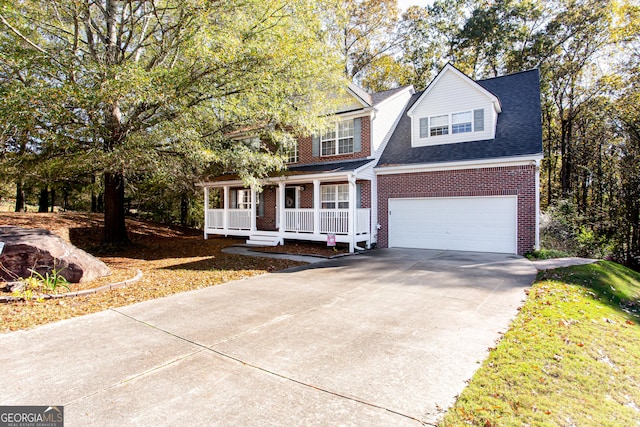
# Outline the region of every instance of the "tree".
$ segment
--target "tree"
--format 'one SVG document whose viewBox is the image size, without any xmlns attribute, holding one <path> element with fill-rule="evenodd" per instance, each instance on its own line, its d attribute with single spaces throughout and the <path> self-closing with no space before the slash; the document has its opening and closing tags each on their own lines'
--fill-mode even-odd
<svg viewBox="0 0 640 427">
<path fill-rule="evenodd" d="M 402 55 L 400 61 L 408 71 L 407 83 L 413 84 L 416 88 L 423 89 L 447 62 L 457 64 L 457 42 L 459 34 L 465 22 L 468 8 L 467 0 L 437 0 L 430 6 L 425 7 L 411 6 L 403 15 L 400 25 L 402 37 Z"/>
<path fill-rule="evenodd" d="M 344 75 L 350 80 L 359 82 L 366 78 L 367 73 L 375 67 L 374 63 L 382 57 L 394 53 L 395 48 L 399 45 L 399 40 L 396 30 L 398 19 L 397 0 L 328 0 L 325 5 L 330 14 L 326 24 L 331 43 L 341 55 L 342 66 Z"/>
<path fill-rule="evenodd" d="M 320 34 L 322 11 L 310 0 L 264 2 L 256 0 L 221 2 L 201 0 L 173 1 L 135 1 L 97 0 L 45 2 L 26 0 L 18 3 L 0 2 L 0 19 L 10 44 L 22 48 L 40 89 L 34 96 L 39 105 L 37 117 L 40 131 L 55 136 L 69 153 L 82 154 L 86 172 L 101 172 L 104 185 L 105 243 L 128 242 L 125 223 L 125 194 L 128 177 L 160 166 L 168 157 L 194 156 L 235 169 L 248 180 L 282 166 L 282 161 L 261 147 L 248 147 L 227 137 L 230 131 L 251 126 L 255 132 L 285 141 L 288 135 L 309 132 L 320 124 L 319 114 L 334 102 L 329 95 L 342 85 L 333 58 Z"/>
</svg>

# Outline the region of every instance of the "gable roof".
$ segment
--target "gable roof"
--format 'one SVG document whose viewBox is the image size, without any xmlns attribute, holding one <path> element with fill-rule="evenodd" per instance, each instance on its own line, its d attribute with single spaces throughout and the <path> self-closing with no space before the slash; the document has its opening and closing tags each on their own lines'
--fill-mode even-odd
<svg viewBox="0 0 640 427">
<path fill-rule="evenodd" d="M 542 133 L 539 72 L 538 69 L 484 80 L 475 81 L 478 85 L 495 96 L 502 106 L 502 111 L 498 116 L 495 139 L 418 147 L 411 147 L 411 120 L 408 113 L 425 92 L 418 92 L 410 99 L 376 167 L 416 164 L 438 163 L 502 158 L 542 154 Z"/>
<path fill-rule="evenodd" d="M 491 100 L 497 112 L 501 112 L 501 106 L 498 97 L 490 91 L 483 87 L 449 63 L 447 63 L 434 79 L 433 79 L 407 112 L 408 115 L 412 115 L 415 107 L 424 100 L 443 77 L 448 73 L 452 73 L 458 77 L 469 86 L 469 89 L 478 91 Z"/>
<path fill-rule="evenodd" d="M 374 106 L 379 104 L 395 95 L 396 94 L 405 90 L 413 87 L 410 85 L 403 86 L 379 92 L 373 93 L 371 95 L 372 102 Z"/>
<path fill-rule="evenodd" d="M 371 97 L 366 91 L 353 83 L 349 83 L 347 88 L 347 92 L 351 94 L 355 98 L 365 107 L 372 106 L 373 104 Z"/>
</svg>

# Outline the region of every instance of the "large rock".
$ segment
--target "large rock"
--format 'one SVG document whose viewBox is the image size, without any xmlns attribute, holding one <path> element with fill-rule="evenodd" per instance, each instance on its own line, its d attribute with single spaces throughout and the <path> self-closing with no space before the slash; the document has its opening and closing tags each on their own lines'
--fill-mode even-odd
<svg viewBox="0 0 640 427">
<path fill-rule="evenodd" d="M 30 229 L 12 226 L 2 226 L 0 230 L 0 242 L 4 242 L 4 247 L 0 256 L 0 277 L 7 281 L 14 280 L 16 276 L 24 278 L 31 276 L 29 269 L 33 269 L 42 275 L 55 269 L 70 282 L 74 283 L 90 281 L 103 276 L 110 274 L 110 270 L 103 262 L 82 250 L 70 244 L 48 230 L 42 229 Z"/>
</svg>

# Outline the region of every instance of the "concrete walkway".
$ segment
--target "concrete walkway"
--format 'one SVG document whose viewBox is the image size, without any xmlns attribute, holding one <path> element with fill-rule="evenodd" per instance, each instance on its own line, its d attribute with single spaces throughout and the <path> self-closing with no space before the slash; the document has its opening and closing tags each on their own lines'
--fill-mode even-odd
<svg viewBox="0 0 640 427">
<path fill-rule="evenodd" d="M 535 267 L 524 258 L 506 255 L 418 250 L 376 250 L 367 253 L 167 297 L 0 336 L 0 361 L 4 373 L 0 378 L 0 405 L 64 405 L 65 426 L 193 425 L 252 426 L 313 425 L 322 426 L 414 426 L 434 424 L 442 413 L 452 403 L 515 315 L 524 298 L 524 290 L 535 280 Z"/>
</svg>

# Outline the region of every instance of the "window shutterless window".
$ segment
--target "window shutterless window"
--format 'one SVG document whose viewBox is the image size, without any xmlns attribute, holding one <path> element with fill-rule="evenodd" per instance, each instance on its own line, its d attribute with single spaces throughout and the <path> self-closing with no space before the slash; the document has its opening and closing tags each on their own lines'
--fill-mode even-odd
<svg viewBox="0 0 640 427">
<path fill-rule="evenodd" d="M 298 160 L 298 141 L 295 141 L 285 149 L 285 159 L 286 163 L 296 163 Z"/>
<path fill-rule="evenodd" d="M 237 209 L 249 209 L 251 206 L 251 191 L 249 190 L 238 190 L 237 193 Z"/>
</svg>

